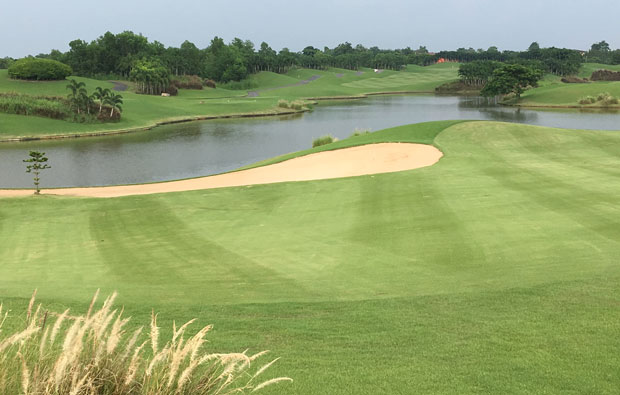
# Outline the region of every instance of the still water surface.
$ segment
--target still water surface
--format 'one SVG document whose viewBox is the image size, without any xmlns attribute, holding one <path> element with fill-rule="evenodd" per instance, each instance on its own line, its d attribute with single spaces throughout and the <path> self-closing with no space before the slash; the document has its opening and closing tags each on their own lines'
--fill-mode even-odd
<svg viewBox="0 0 620 395">
<path fill-rule="evenodd" d="M 359 101 L 317 105 L 313 112 L 292 116 L 246 119 L 214 120 L 161 126 L 149 131 L 139 132 L 126 135 L 0 144 L 0 188 L 20 188 L 32 186 L 32 176 L 26 173 L 22 159 L 26 158 L 29 150 L 45 151 L 52 167 L 44 172 L 41 187 L 113 185 L 162 181 L 216 174 L 289 152 L 310 148 L 313 138 L 329 133 L 341 139 L 349 136 L 356 128 L 376 130 L 405 124 L 436 120 L 471 119 L 515 122 L 555 127 L 579 129 L 620 130 L 620 112 L 544 111 L 497 106 L 482 98 L 416 95 L 412 96 L 377 96 Z"/>
</svg>

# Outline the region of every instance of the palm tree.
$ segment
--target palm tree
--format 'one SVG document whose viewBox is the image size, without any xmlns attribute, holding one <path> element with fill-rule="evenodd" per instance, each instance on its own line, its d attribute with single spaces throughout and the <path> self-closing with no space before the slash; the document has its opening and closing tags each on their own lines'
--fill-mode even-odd
<svg viewBox="0 0 620 395">
<path fill-rule="evenodd" d="M 83 101 L 84 96 L 88 97 L 84 82 L 78 82 L 72 78 L 66 88 L 72 90 L 68 97 L 72 105 L 77 109 L 77 113 L 79 114 L 81 105 Z"/>
<path fill-rule="evenodd" d="M 99 114 L 101 113 L 103 105 L 105 98 L 109 96 L 112 92 L 107 88 L 96 87 L 95 92 L 91 95 L 91 99 L 99 101 Z"/>
<path fill-rule="evenodd" d="M 115 109 L 119 111 L 119 113 L 123 111 L 122 110 L 121 104 L 123 104 L 122 96 L 117 94 L 111 93 L 103 99 L 103 104 L 111 107 L 110 115 L 110 119 L 112 117 Z"/>
</svg>

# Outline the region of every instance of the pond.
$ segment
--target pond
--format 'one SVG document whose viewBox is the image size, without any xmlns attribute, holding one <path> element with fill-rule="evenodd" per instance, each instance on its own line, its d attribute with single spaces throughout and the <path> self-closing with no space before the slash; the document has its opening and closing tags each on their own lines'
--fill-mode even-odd
<svg viewBox="0 0 620 395">
<path fill-rule="evenodd" d="M 546 111 L 499 106 L 483 98 L 425 95 L 375 96 L 364 100 L 318 104 L 312 112 L 291 116 L 245 119 L 212 120 L 161 126 L 149 131 L 113 136 L 0 144 L 0 188 L 20 188 L 32 186 L 32 176 L 26 173 L 23 161 L 31 150 L 45 151 L 52 168 L 43 172 L 42 187 L 113 185 L 162 181 L 216 174 L 232 170 L 262 160 L 286 153 L 310 148 L 313 139 L 325 134 L 331 134 L 341 139 L 349 136 L 356 129 L 369 129 L 374 131 L 393 126 L 436 120 L 469 119 L 505 121 L 564 128 L 614 130 L 620 130 L 620 112 Z"/>
</svg>

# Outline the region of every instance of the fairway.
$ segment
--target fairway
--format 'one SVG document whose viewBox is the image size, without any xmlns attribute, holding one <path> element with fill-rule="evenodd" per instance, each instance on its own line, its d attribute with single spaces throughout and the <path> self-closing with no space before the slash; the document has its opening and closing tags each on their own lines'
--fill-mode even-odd
<svg viewBox="0 0 620 395">
<path fill-rule="evenodd" d="M 264 116 L 295 112 L 291 109 L 278 107 L 278 101 L 335 96 L 358 96 L 368 93 L 391 91 L 414 92 L 427 92 L 444 83 L 457 78 L 458 65 L 452 64 L 448 66 L 442 64 L 425 67 L 410 66 L 402 71 L 385 71 L 376 75 L 370 68 L 360 72 L 331 68 L 326 70 L 294 69 L 285 74 L 266 72 L 254 74 L 249 79 L 253 86 L 249 91 L 259 91 L 259 96 L 248 96 L 248 90 L 230 90 L 220 87 L 213 89 L 193 90 L 181 89 L 178 96 L 170 97 L 137 94 L 129 90 L 121 92 L 124 101 L 122 118 L 119 122 L 105 123 L 77 123 L 40 117 L 0 113 L 0 141 L 13 138 L 28 137 L 32 138 L 95 133 L 125 132 L 153 127 L 161 123 L 210 118 L 244 116 Z M 35 95 L 67 96 L 67 81 L 49 81 L 39 82 L 10 80 L 6 70 L 0 70 L 0 92 L 16 92 Z M 75 76 L 76 81 L 85 82 L 87 91 L 91 92 L 97 87 L 112 89 L 114 83 Z M 317 76 L 320 77 L 305 84 L 299 83 Z"/>
<path fill-rule="evenodd" d="M 335 179 L 103 199 L 42 196 L 0 199 L 0 293 L 6 306 L 21 311 L 34 287 L 43 301 L 84 311 L 94 290 L 116 291 L 135 325 L 146 321 L 152 307 L 159 312 L 163 324 L 197 317 L 200 324 L 216 324 L 207 346 L 214 350 L 268 349 L 281 358 L 271 374 L 291 376 L 296 382 L 267 389 L 265 393 L 327 394 L 428 393 L 615 393 L 620 385 L 620 263 L 620 182 L 620 133 L 614 132 L 555 129 L 506 123 L 442 121 L 393 128 L 323 146 L 320 150 L 380 142 L 431 143 L 445 154 L 435 166 L 399 172 Z M 262 163 L 282 162 L 299 152 Z"/>
</svg>

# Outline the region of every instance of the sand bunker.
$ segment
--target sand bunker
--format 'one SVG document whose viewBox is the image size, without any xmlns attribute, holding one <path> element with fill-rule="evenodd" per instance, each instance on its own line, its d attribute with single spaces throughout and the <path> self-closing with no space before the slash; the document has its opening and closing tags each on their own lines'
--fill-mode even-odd
<svg viewBox="0 0 620 395">
<path fill-rule="evenodd" d="M 150 184 L 79 188 L 65 188 L 42 190 L 42 194 L 55 195 L 93 197 L 113 197 L 183 191 L 295 181 L 304 181 L 365 175 L 408 170 L 433 165 L 442 157 L 442 153 L 433 146 L 419 144 L 397 143 L 380 143 L 317 153 L 300 157 L 276 164 L 235 172 L 191 179 Z M 33 195 L 33 190 L 0 190 L 0 197 L 12 197 Z"/>
</svg>

